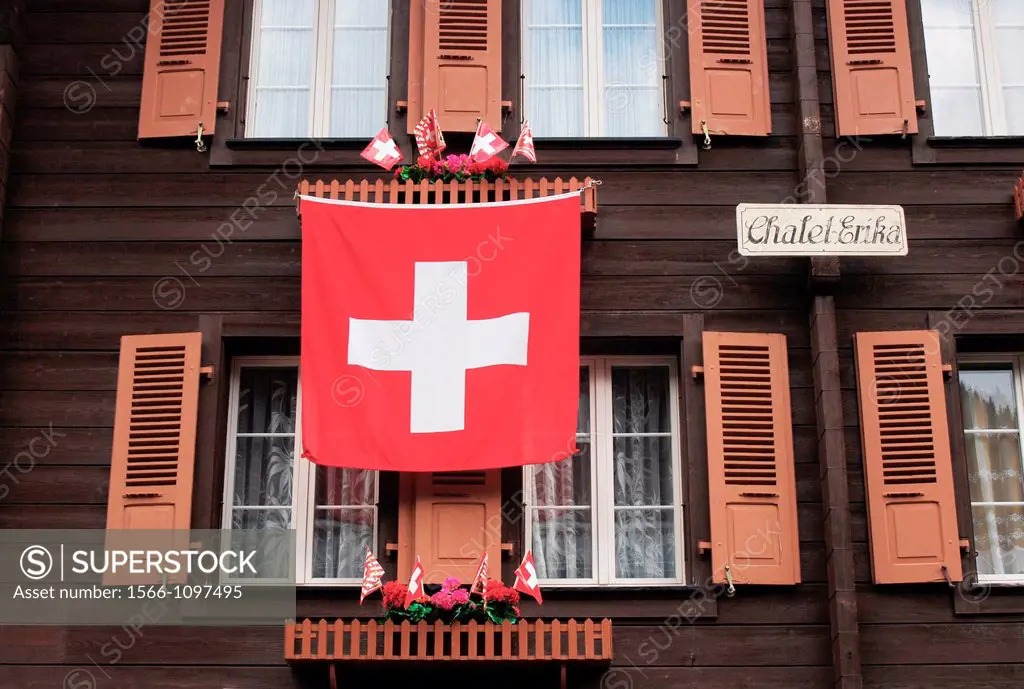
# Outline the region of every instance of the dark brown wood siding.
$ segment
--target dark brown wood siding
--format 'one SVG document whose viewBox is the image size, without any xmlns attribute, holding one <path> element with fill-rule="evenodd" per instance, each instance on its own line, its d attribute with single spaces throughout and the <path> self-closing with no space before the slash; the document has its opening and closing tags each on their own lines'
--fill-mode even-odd
<svg viewBox="0 0 1024 689">
<path fill-rule="evenodd" d="M 191 145 L 142 146 L 136 141 L 143 59 L 140 31 L 148 0 L 37 0 L 26 18 L 14 142 L 0 253 L 0 467 L 21 459 L 2 480 L 10 491 L 0 502 L 0 528 L 104 528 L 120 336 L 200 330 L 205 314 L 224 314 L 225 334 L 238 319 L 254 322 L 245 331 L 296 335 L 299 318 L 299 230 L 292 199 L 294 167 L 213 168 Z M 702 313 L 706 330 L 783 333 L 789 348 L 802 584 L 778 588 L 744 588 L 717 603 L 717 617 L 679 620 L 691 592 L 645 592 L 606 599 L 599 594 L 545 594 L 544 615 L 613 616 L 616 658 L 605 688 L 663 689 L 676 686 L 823 689 L 833 686 L 833 663 L 808 304 L 806 259 L 749 260 L 736 255 L 735 205 L 742 202 L 778 202 L 800 193 L 789 0 L 765 0 L 773 134 L 760 140 L 717 137 L 695 167 L 544 167 L 543 141 L 538 144 L 541 163 L 530 174 L 601 177 L 597 231 L 582 249 L 582 334 L 621 343 L 680 338 L 687 314 Z M 955 592 L 944 585 L 889 588 L 871 585 L 852 347 L 854 331 L 929 328 L 929 313 L 952 310 L 1022 239 L 1009 192 L 1024 162 L 913 167 L 909 140 L 835 141 L 824 2 L 813 3 L 829 203 L 894 203 L 905 205 L 912 249 L 906 258 L 843 259 L 835 297 L 842 401 L 864 686 L 893 688 L 935 686 L 1017 688 L 1024 679 L 1024 616 L 955 616 Z M 98 627 L 5 628 L 0 673 L 12 687 L 77 687 L 89 672 L 101 688 L 167 686 L 254 689 L 311 686 L 283 663 L 283 630 L 145 628 L 140 632 Z M 1024 334 L 1024 299 L 1018 274 L 987 298 L 984 308 L 1005 314 L 1004 328 Z M 353 591 L 302 597 L 301 616 L 356 615 Z M 197 491 L 193 514 L 219 527 L 218 487 L 207 478 Z M 219 476 L 223 459 L 212 441 L 197 449 L 197 476 Z M 234 225 L 247 198 L 277 195 L 250 227 Z M 327 178 L 363 175 L 363 171 L 319 167 L 308 174 Z M 23 454 L 43 432 L 54 441 L 28 461 Z M 599 686 L 599 678 L 582 677 L 580 685 Z"/>
</svg>

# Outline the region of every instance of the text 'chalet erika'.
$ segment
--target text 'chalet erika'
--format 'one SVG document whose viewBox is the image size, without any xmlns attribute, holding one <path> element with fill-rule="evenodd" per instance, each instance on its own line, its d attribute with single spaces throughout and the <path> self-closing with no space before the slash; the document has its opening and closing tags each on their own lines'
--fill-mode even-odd
<svg viewBox="0 0 1024 689">
<path fill-rule="evenodd" d="M 899 206 L 832 205 L 828 206 L 798 206 L 778 204 L 742 204 L 737 207 L 738 248 L 742 255 L 764 255 L 787 256 L 824 255 L 901 256 L 908 254 L 904 210 Z"/>
</svg>

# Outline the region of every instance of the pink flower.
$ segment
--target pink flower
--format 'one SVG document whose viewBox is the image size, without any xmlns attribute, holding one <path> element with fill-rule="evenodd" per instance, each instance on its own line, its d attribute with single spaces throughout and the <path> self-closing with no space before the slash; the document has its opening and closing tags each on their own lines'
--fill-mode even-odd
<svg viewBox="0 0 1024 689">
<path fill-rule="evenodd" d="M 442 584 L 442 589 L 446 591 L 451 591 L 460 587 L 461 583 L 459 579 L 454 577 L 448 577 Z"/>
<path fill-rule="evenodd" d="M 469 593 L 466 589 L 458 588 L 450 592 L 451 597 L 455 604 L 465 604 L 469 602 Z"/>
<path fill-rule="evenodd" d="M 456 602 L 450 591 L 443 590 L 433 594 L 430 598 L 430 602 L 440 609 L 448 611 L 453 609 L 456 603 Z"/>
</svg>

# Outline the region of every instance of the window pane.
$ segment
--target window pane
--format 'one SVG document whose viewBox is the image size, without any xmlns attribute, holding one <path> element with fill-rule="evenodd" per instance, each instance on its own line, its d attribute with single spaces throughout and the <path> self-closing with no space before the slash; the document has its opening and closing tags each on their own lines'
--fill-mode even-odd
<svg viewBox="0 0 1024 689">
<path fill-rule="evenodd" d="M 591 505 L 591 459 L 589 443 L 577 441 L 582 453 L 564 460 L 534 466 L 534 480 L 535 504 L 539 506 Z"/>
<path fill-rule="evenodd" d="M 674 505 L 673 490 L 671 437 L 621 437 L 614 440 L 614 504 L 634 506 L 657 505 Z"/>
<path fill-rule="evenodd" d="M 310 135 L 310 102 L 314 63 L 315 21 L 315 0 L 259 0 L 258 23 L 254 35 L 253 72 L 250 82 L 254 92 L 247 127 L 249 137 L 301 137 Z"/>
<path fill-rule="evenodd" d="M 675 510 L 624 509 L 615 511 L 615 530 L 616 551 L 615 574 L 617 578 L 676 578 L 675 555 Z"/>
<path fill-rule="evenodd" d="M 972 502 L 1024 502 L 1024 482 L 1021 475 L 1021 449 L 1017 434 L 968 434 L 965 439 Z"/>
<path fill-rule="evenodd" d="M 578 416 L 577 433 L 588 435 L 590 432 L 590 372 L 589 368 L 581 367 L 579 377 L 579 397 Z"/>
<path fill-rule="evenodd" d="M 523 58 L 527 107 L 526 115 L 537 137 L 578 137 L 584 135 L 582 6 L 580 0 L 527 0 L 524 4 L 524 54 Z"/>
<path fill-rule="evenodd" d="M 388 26 L 389 4 L 386 0 L 336 0 L 334 24 L 330 116 L 327 137 L 371 137 L 386 123 L 387 111 L 385 100 L 389 58 Z"/>
<path fill-rule="evenodd" d="M 315 498 L 317 506 L 340 506 L 371 505 L 375 504 L 375 486 L 377 475 L 375 471 L 358 469 L 348 469 L 320 466 L 316 466 L 316 487 Z"/>
<path fill-rule="evenodd" d="M 971 366 L 962 366 L 959 373 L 963 422 L 965 429 L 1017 429 L 1016 397 L 1014 387 L 1012 365 L 1007 364 L 975 368 Z"/>
<path fill-rule="evenodd" d="M 236 509 L 232 511 L 232 529 L 243 533 L 233 533 L 230 538 L 231 549 L 257 552 L 252 561 L 257 578 L 290 578 L 294 569 L 294 540 L 289 533 L 291 517 L 291 510 L 258 510 Z"/>
<path fill-rule="evenodd" d="M 671 433 L 671 425 L 669 395 L 669 367 L 658 367 L 616 367 L 612 369 L 613 421 L 613 433 Z"/>
<path fill-rule="evenodd" d="M 294 452 L 294 437 L 244 437 L 237 440 L 235 467 L 233 505 L 238 506 L 290 506 L 292 502 L 292 487 Z"/>
<path fill-rule="evenodd" d="M 936 134 L 942 136 L 985 135 L 981 105 L 981 88 L 975 49 L 974 14 L 966 7 L 963 0 L 922 0 L 922 9 L 926 40 L 926 50 L 932 98 L 931 110 Z"/>
<path fill-rule="evenodd" d="M 239 388 L 238 424 L 237 429 L 239 433 L 294 433 L 297 398 L 298 374 L 296 367 L 279 368 L 263 367 L 246 367 L 241 369 Z"/>
<path fill-rule="evenodd" d="M 977 567 L 979 575 L 1024 575 L 1024 505 L 1017 506 L 973 507 L 973 515 L 975 538 L 975 548 L 978 552 Z"/>
<path fill-rule="evenodd" d="M 376 512 L 373 508 L 340 509 L 334 508 L 329 509 L 317 508 L 315 512 L 313 566 L 313 578 L 347 578 L 356 579 L 362 577 L 366 548 L 373 548 L 374 524 Z"/>
<path fill-rule="evenodd" d="M 656 136 L 664 134 L 661 79 L 662 75 L 656 0 L 603 0 L 603 70 L 601 103 L 604 113 L 604 136 L 621 137 Z"/>
<path fill-rule="evenodd" d="M 593 550 L 591 509 L 568 510 L 548 509 L 534 509 L 532 515 L 531 546 L 540 579 L 585 579 L 594 577 L 592 560 Z"/>
</svg>

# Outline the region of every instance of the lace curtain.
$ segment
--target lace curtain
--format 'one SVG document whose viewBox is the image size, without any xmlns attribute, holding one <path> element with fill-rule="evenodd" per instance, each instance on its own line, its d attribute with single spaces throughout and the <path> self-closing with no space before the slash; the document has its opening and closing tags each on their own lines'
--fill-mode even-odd
<svg viewBox="0 0 1024 689">
<path fill-rule="evenodd" d="M 1024 483 L 1015 380 L 1013 366 L 1007 365 L 963 366 L 960 372 L 961 400 L 975 536 L 975 548 L 978 552 L 977 566 L 979 575 L 1024 575 Z"/>
<path fill-rule="evenodd" d="M 532 547 L 541 577 L 549 579 L 590 579 L 595 577 L 593 559 L 595 512 L 612 511 L 611 520 L 614 537 L 614 577 L 621 579 L 676 578 L 674 489 L 668 367 L 612 367 L 611 372 L 611 433 L 604 422 L 595 437 L 591 435 L 589 369 L 581 370 L 577 444 L 581 453 L 561 462 L 538 465 L 533 469 L 535 507 L 532 516 Z M 610 474 L 599 479 L 612 482 L 612 505 L 593 505 L 591 466 L 598 466 L 595 443 L 611 444 Z"/>
<path fill-rule="evenodd" d="M 297 425 L 298 371 L 296 367 L 243 367 L 239 384 L 235 461 L 233 481 L 232 528 L 278 532 L 280 547 L 291 547 L 287 533 L 294 523 L 295 489 L 295 434 Z M 376 518 L 376 474 L 371 471 L 317 467 L 313 511 L 312 578 L 361 578 L 366 547 L 373 547 Z M 268 576 L 273 575 L 265 568 L 257 568 Z M 287 572 L 275 572 L 273 576 L 284 576 Z"/>
</svg>

